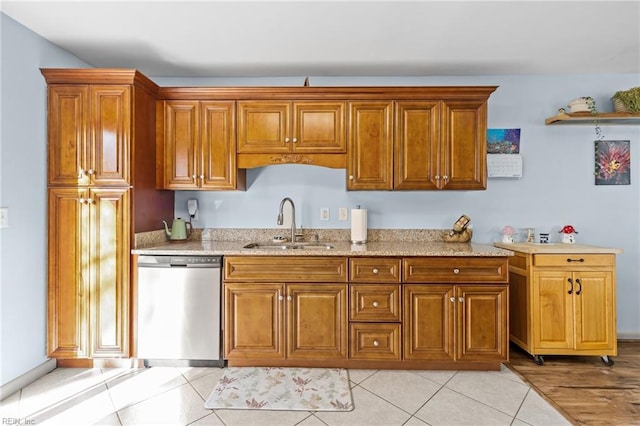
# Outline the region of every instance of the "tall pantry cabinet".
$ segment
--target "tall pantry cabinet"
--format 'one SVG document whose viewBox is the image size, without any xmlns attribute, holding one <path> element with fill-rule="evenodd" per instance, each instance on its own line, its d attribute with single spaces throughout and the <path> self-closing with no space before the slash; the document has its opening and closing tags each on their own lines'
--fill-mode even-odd
<svg viewBox="0 0 640 426">
<path fill-rule="evenodd" d="M 132 276 L 130 251 L 133 246 L 135 233 L 161 229 L 161 220 L 173 217 L 174 192 L 156 190 L 155 110 L 157 86 L 137 71 L 121 69 L 42 69 L 48 88 L 48 299 L 47 352 L 50 357 L 67 359 L 128 358 L 130 354 L 130 323 L 132 300 L 130 281 Z"/>
</svg>

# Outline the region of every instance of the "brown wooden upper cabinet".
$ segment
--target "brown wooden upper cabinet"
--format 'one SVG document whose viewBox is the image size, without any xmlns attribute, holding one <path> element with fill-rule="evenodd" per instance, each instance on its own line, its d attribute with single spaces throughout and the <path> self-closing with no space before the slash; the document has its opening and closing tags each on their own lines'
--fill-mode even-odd
<svg viewBox="0 0 640 426">
<path fill-rule="evenodd" d="M 238 101 L 238 153 L 242 154 L 255 153 L 346 153 L 345 118 L 346 103 L 342 101 L 259 101 Z"/>
<path fill-rule="evenodd" d="M 245 171 L 236 169 L 236 142 L 235 101 L 208 101 L 172 100 L 164 102 L 158 120 L 164 119 L 163 133 L 159 134 L 159 143 L 164 145 L 164 175 L 162 187 L 166 189 L 192 190 L 197 189 L 222 190 L 245 189 Z"/>
<path fill-rule="evenodd" d="M 349 103 L 349 119 L 350 123 L 347 180 L 347 189 L 352 190 L 393 190 L 486 189 L 486 100 L 448 100 L 418 101 L 408 100 L 404 101 L 366 101 Z"/>
<path fill-rule="evenodd" d="M 49 161 L 48 176 L 48 184 L 52 186 L 83 185 L 129 186 L 130 182 L 129 169 L 131 136 L 130 131 L 130 116 L 131 88 L 127 85 L 54 84 L 48 87 L 48 125 L 49 131 L 48 154 Z"/>
</svg>

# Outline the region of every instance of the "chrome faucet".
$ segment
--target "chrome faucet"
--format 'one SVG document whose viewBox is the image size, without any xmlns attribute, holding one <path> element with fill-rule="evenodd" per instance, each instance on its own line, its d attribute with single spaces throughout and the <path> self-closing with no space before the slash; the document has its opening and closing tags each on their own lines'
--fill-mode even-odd
<svg viewBox="0 0 640 426">
<path fill-rule="evenodd" d="M 284 222 L 283 215 L 283 210 L 284 204 L 288 201 L 291 205 L 292 210 L 291 227 L 291 242 L 294 243 L 296 242 L 296 234 L 295 211 L 295 206 L 293 201 L 289 197 L 285 197 L 281 202 L 279 207 L 279 211 L 277 219 L 277 224 L 281 226 Z"/>
</svg>

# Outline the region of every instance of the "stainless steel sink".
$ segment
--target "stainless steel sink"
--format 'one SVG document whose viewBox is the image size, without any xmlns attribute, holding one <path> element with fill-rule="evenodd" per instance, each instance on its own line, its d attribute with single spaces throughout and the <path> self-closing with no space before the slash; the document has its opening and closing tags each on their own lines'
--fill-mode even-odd
<svg viewBox="0 0 640 426">
<path fill-rule="evenodd" d="M 250 243 L 242 247 L 245 249 L 253 249 L 276 250 L 296 250 L 300 249 L 309 250 L 325 250 L 332 249 L 335 247 L 333 245 L 321 243 L 280 243 L 282 244 L 274 243 Z"/>
</svg>

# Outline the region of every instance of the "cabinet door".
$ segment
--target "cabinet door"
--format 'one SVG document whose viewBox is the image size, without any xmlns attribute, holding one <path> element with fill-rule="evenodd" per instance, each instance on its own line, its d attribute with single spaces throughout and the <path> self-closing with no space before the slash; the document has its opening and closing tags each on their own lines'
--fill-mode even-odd
<svg viewBox="0 0 640 426">
<path fill-rule="evenodd" d="M 287 284 L 287 357 L 299 359 L 334 359 L 347 358 L 347 284 L 329 284 L 317 283 L 315 284 Z"/>
<path fill-rule="evenodd" d="M 89 309 L 88 302 L 90 295 L 89 216 L 89 204 L 79 201 L 88 199 L 88 190 L 79 188 L 53 188 L 48 190 L 48 268 L 47 355 L 56 358 L 83 358 L 89 356 Z"/>
<path fill-rule="evenodd" d="M 455 301 L 453 287 L 449 285 L 425 285 L 409 284 L 403 286 L 404 300 L 403 340 L 404 348 L 404 360 L 454 360 L 455 354 L 454 346 L 455 342 L 454 323 Z"/>
<path fill-rule="evenodd" d="M 91 283 L 89 300 L 91 340 L 91 356 L 95 358 L 104 357 L 129 357 L 129 301 L 130 247 L 130 225 L 128 213 L 130 209 L 130 189 L 91 189 L 89 203 L 90 256 L 89 260 Z"/>
<path fill-rule="evenodd" d="M 363 102 L 349 102 L 349 133 L 348 166 L 347 173 L 348 179 L 347 190 L 391 190 L 393 186 L 393 128 L 392 120 L 393 102 L 363 101 Z"/>
<path fill-rule="evenodd" d="M 532 291 L 533 289 L 532 306 L 533 347 L 539 349 L 574 349 L 574 330 L 573 295 L 574 287 L 572 273 L 560 271 L 536 271 L 533 275 Z"/>
<path fill-rule="evenodd" d="M 164 189 L 197 189 L 196 171 L 196 153 L 198 148 L 199 134 L 199 101 L 167 101 L 165 105 L 165 156 Z"/>
<path fill-rule="evenodd" d="M 237 184 L 236 161 L 236 148 L 235 137 L 236 133 L 235 120 L 235 102 L 229 102 L 201 102 L 202 120 L 201 118 L 202 128 L 201 144 L 196 156 L 200 167 L 196 174 L 201 178 L 198 185 L 203 189 L 235 189 Z"/>
<path fill-rule="evenodd" d="M 98 185 L 107 185 L 128 186 L 130 178 L 130 150 L 131 126 L 130 122 L 131 110 L 131 90 L 129 86 L 121 85 L 106 85 L 102 86 L 92 85 L 90 89 L 91 110 L 90 131 L 91 138 L 90 151 L 89 173 L 93 184 Z"/>
<path fill-rule="evenodd" d="M 89 176 L 86 172 L 88 161 L 87 145 L 89 138 L 88 134 L 89 130 L 87 123 L 89 111 L 89 87 L 85 85 L 50 85 L 48 89 L 48 185 L 89 185 Z"/>
<path fill-rule="evenodd" d="M 612 350 L 615 346 L 615 320 L 616 316 L 615 309 L 613 278 L 613 273 L 609 271 L 596 271 L 588 272 L 575 272 L 574 277 L 575 286 L 574 297 L 575 301 L 576 349 L 595 350 Z"/>
<path fill-rule="evenodd" d="M 394 189 L 403 190 L 414 190 L 418 189 L 427 190 L 437 189 L 437 182 L 435 178 L 438 173 L 440 157 L 440 102 L 397 102 L 395 115 L 394 170 Z"/>
<path fill-rule="evenodd" d="M 440 189 L 486 189 L 486 155 L 487 151 L 486 140 L 486 125 L 487 109 L 486 102 L 476 101 L 446 101 L 443 105 L 441 124 L 442 140 L 442 146 L 440 166 L 440 171 L 435 178 Z"/>
<path fill-rule="evenodd" d="M 456 290 L 458 326 L 457 360 L 467 361 L 498 360 L 508 360 L 508 335 L 507 316 L 508 286 L 482 286 L 458 286 Z"/>
<path fill-rule="evenodd" d="M 224 348 L 225 358 L 285 358 L 284 346 L 283 293 L 283 285 L 266 283 L 262 284 L 238 283 L 224 283 Z"/>
<path fill-rule="evenodd" d="M 290 126 L 291 106 L 289 102 L 249 101 L 241 101 L 237 103 L 238 117 L 238 153 L 290 153 L 293 137 Z"/>
<path fill-rule="evenodd" d="M 294 115 L 292 148 L 293 152 L 316 153 L 346 153 L 345 114 L 345 102 L 331 102 L 301 101 L 293 103 Z"/>
</svg>

